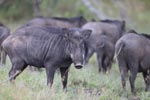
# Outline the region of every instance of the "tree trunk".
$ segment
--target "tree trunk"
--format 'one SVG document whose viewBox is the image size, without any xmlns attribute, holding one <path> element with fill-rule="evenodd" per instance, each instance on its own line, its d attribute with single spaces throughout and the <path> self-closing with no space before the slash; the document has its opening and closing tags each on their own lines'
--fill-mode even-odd
<svg viewBox="0 0 150 100">
<path fill-rule="evenodd" d="M 98 10 L 91 4 L 89 0 L 81 0 L 85 6 L 89 9 L 89 11 L 96 15 L 99 19 L 104 19 L 108 18 L 102 11 Z"/>
<path fill-rule="evenodd" d="M 41 16 L 41 12 L 40 8 L 41 0 L 32 0 L 33 4 L 32 2 L 33 6 L 34 16 Z"/>
</svg>

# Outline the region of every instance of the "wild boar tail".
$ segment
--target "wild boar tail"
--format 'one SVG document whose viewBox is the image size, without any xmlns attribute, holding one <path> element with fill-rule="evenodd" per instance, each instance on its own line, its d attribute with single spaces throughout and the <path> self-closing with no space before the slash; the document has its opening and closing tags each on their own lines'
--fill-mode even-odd
<svg viewBox="0 0 150 100">
<path fill-rule="evenodd" d="M 116 44 L 116 57 L 118 57 L 118 56 L 122 50 L 124 48 L 125 44 L 122 40 L 120 43 Z"/>
</svg>

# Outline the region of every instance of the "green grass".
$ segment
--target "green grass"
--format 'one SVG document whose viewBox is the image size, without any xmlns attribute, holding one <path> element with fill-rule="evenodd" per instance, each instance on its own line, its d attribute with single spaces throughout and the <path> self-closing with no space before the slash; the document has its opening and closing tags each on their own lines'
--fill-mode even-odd
<svg viewBox="0 0 150 100">
<path fill-rule="evenodd" d="M 72 65 L 69 73 L 68 84 L 67 92 L 64 92 L 62 89 L 61 79 L 59 73 L 56 73 L 55 76 L 53 86 L 51 89 L 47 86 L 46 85 L 46 76 L 44 68 L 42 72 L 29 71 L 31 70 L 27 69 L 16 78 L 15 84 L 9 83 L 11 82 L 6 82 L 2 84 L 0 84 L 0 100 L 134 100 L 131 98 L 139 98 L 142 100 L 150 100 L 150 93 L 146 93 L 144 90 L 145 87 L 143 79 L 141 74 L 138 74 L 138 76 L 135 83 L 136 85 L 137 96 L 134 97 L 131 95 L 129 83 L 127 80 L 127 94 L 126 96 L 122 96 L 122 90 L 121 85 L 120 74 L 118 70 L 118 66 L 115 64 L 113 64 L 113 68 L 112 68 L 111 72 L 106 75 L 102 74 L 103 73 L 98 73 L 98 67 L 95 61 L 95 57 L 93 57 L 89 65 L 85 66 L 84 68 L 79 70 L 74 68 Z M 9 59 L 6 66 L 4 67 L 0 66 L 0 82 L 4 81 L 4 80 L 8 79 L 8 73 L 11 65 Z"/>
</svg>

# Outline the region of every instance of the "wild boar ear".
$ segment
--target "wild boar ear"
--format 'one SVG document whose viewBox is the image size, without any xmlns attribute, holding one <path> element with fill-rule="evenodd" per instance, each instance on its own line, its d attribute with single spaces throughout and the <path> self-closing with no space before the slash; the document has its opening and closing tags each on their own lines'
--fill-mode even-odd
<svg viewBox="0 0 150 100">
<path fill-rule="evenodd" d="M 92 30 L 84 30 L 82 31 L 83 37 L 84 39 L 88 39 L 90 36 L 92 32 Z"/>
</svg>

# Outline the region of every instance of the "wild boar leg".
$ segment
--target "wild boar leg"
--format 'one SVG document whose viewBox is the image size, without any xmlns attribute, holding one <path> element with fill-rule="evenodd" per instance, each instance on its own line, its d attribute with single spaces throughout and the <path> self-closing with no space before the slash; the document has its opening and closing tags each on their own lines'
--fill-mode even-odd
<svg viewBox="0 0 150 100">
<path fill-rule="evenodd" d="M 93 55 L 94 51 L 93 49 L 88 49 L 87 53 L 85 57 L 85 64 L 87 64 L 91 56 Z"/>
<path fill-rule="evenodd" d="M 69 68 L 67 67 L 64 67 L 60 68 L 61 75 L 63 87 L 63 89 L 65 89 L 67 85 L 68 75 Z"/>
<path fill-rule="evenodd" d="M 130 75 L 129 79 L 130 83 L 131 91 L 133 94 L 136 94 L 135 87 L 135 83 L 134 85 L 135 81 L 138 71 L 138 63 L 133 61 L 134 62 L 129 63 L 130 71 L 131 74 Z"/>
<path fill-rule="evenodd" d="M 123 94 L 126 90 L 126 79 L 128 71 L 127 64 L 126 63 L 122 57 L 118 57 L 118 63 L 121 76 L 122 86 L 123 90 Z"/>
<path fill-rule="evenodd" d="M 2 55 L 1 59 L 2 57 L 2 62 L 0 63 L 5 64 L 6 64 L 6 58 L 7 54 L 6 53 L 3 49 L 1 51 Z"/>
<path fill-rule="evenodd" d="M 145 83 L 146 86 L 145 91 L 149 91 L 150 90 L 149 85 L 150 87 L 150 75 L 148 71 L 150 70 L 147 71 L 142 73 L 143 75 L 143 76 Z"/>
<path fill-rule="evenodd" d="M 53 82 L 55 72 L 55 68 L 47 67 L 46 66 L 46 70 L 47 80 L 47 84 L 51 89 Z"/>
<path fill-rule="evenodd" d="M 99 72 L 101 72 L 103 67 L 103 60 L 102 62 L 103 58 L 102 60 L 102 54 L 101 53 L 97 53 L 97 60 L 99 68 Z"/>
<path fill-rule="evenodd" d="M 11 81 L 15 80 L 18 75 L 27 67 L 27 65 L 23 63 L 14 63 L 12 66 L 11 70 L 9 71 L 9 75 L 10 81 Z"/>
</svg>

